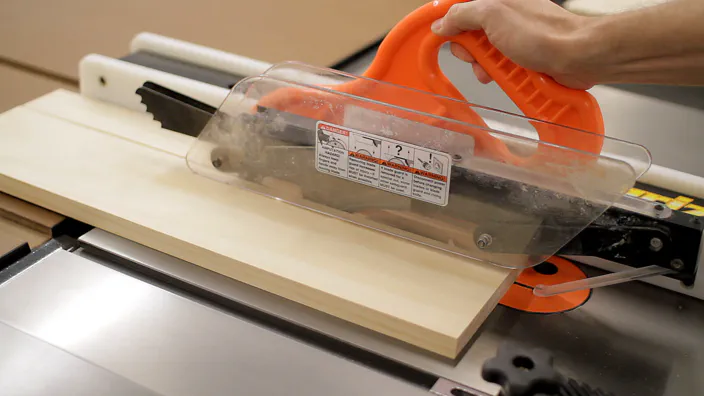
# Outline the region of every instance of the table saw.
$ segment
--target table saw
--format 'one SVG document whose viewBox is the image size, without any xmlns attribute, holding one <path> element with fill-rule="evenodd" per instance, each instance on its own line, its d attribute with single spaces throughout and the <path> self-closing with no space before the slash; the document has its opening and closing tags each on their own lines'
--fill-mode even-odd
<svg viewBox="0 0 704 396">
<path fill-rule="evenodd" d="M 532 303 L 502 296 L 455 356 L 421 347 L 422 341 L 407 339 L 317 309 L 119 235 L 123 229 L 106 230 L 101 223 L 87 224 L 80 211 L 51 227 L 49 240 L 30 250 L 21 249 L 3 258 L 0 276 L 0 324 L 3 353 L 0 387 L 4 394 L 139 395 L 242 394 L 358 395 L 362 394 L 466 396 L 499 394 L 501 381 L 488 381 L 487 369 L 504 348 L 529 360 L 518 365 L 522 372 L 534 372 L 532 365 L 543 362 L 547 371 L 574 380 L 573 391 L 623 395 L 695 395 L 703 392 L 704 341 L 699 336 L 704 325 L 704 283 L 698 268 L 704 211 L 704 168 L 697 149 L 697 127 L 704 118 L 702 105 L 674 103 L 633 92 L 630 87 L 596 87 L 592 91 L 603 110 L 608 136 L 641 144 L 653 153 L 653 164 L 617 203 L 548 260 L 528 269 L 544 279 L 573 270 L 589 279 L 655 267 L 669 271 L 635 281 L 579 290 L 581 297 L 558 304 Z M 273 65 L 244 57 L 145 32 L 134 38 L 128 54 L 118 60 L 91 53 L 80 62 L 81 98 L 54 93 L 27 105 L 40 116 L 89 127 L 111 122 L 105 114 L 120 114 L 144 146 L 168 136 L 200 133 L 188 129 L 214 116 L 208 107 L 217 108 L 239 82 L 267 72 Z M 444 72 L 466 96 L 481 98 L 481 105 L 516 113 L 516 106 L 494 86 L 481 86 L 467 75 L 467 69 L 444 48 L 439 53 Z M 374 48 L 338 66 L 340 71 L 360 76 L 377 54 Z M 41 207 L 44 198 L 19 188 L 0 191 Z M 160 121 L 162 135 L 153 135 L 143 119 Z M 625 240 L 611 251 L 598 248 L 615 241 Z M 600 221 L 615 220 L 607 236 Z M 519 277 L 506 296 L 522 287 Z M 24 124 L 0 124 L 1 131 Z M 70 176 L 59 184 L 73 189 Z M 478 238 L 484 246 L 492 245 L 492 239 Z"/>
</svg>

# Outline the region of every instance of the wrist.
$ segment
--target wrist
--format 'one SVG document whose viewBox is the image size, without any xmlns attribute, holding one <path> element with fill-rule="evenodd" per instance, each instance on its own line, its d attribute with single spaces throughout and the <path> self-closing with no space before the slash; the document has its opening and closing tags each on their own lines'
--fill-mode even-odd
<svg viewBox="0 0 704 396">
<path fill-rule="evenodd" d="M 606 74 L 609 67 L 609 62 L 613 61 L 613 42 L 611 27 L 612 22 L 610 16 L 600 17 L 587 17 L 579 16 L 574 19 L 571 31 L 559 40 L 557 52 L 563 55 L 555 66 L 555 75 L 562 79 L 567 79 L 571 81 L 578 81 L 585 86 L 590 86 L 606 82 Z"/>
</svg>

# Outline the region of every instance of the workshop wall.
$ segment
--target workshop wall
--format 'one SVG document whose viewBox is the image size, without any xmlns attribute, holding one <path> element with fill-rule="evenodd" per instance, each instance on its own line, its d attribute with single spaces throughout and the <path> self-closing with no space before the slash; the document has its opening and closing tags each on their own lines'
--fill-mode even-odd
<svg viewBox="0 0 704 396">
<path fill-rule="evenodd" d="M 120 57 L 128 52 L 130 40 L 138 33 L 147 31 L 270 62 L 296 60 L 323 66 L 333 65 L 378 40 L 404 16 L 427 1 L 423 0 L 368 0 L 346 1 L 312 0 L 296 1 L 274 0 L 249 1 L 241 0 L 122 0 L 118 1 L 74 0 L 53 1 L 37 0 L 3 0 L 0 5 L 0 55 L 18 62 L 40 67 L 62 76 L 77 78 L 79 59 L 89 53 L 98 53 L 113 57 Z"/>
<path fill-rule="evenodd" d="M 118 1 L 84 0 L 45 1 L 41 0 L 1 0 L 0 5 L 0 79 L 3 89 L 0 95 L 0 112 L 59 87 L 77 90 L 78 64 L 81 58 L 92 52 L 118 58 L 128 53 L 130 41 L 138 33 L 147 31 L 270 62 L 297 60 L 321 66 L 332 66 L 376 42 L 401 19 L 428 0 L 366 0 L 348 1 L 308 0 L 296 1 L 274 0 L 249 1 L 241 0 L 122 0 Z M 599 14 L 640 7 L 665 0 L 566 0 L 563 6 L 576 12 Z M 59 81 L 39 75 L 30 78 L 36 69 L 56 77 Z"/>
<path fill-rule="evenodd" d="M 59 80 L 29 71 L 16 66 L 0 63 L 0 99 L 0 113 L 4 112 L 14 107 L 22 104 L 57 89 L 65 89 L 73 91 L 78 91 L 77 85 L 69 81 Z"/>
<path fill-rule="evenodd" d="M 0 5 L 0 81 L 3 88 L 0 98 L 0 112 L 57 88 L 73 84 L 77 90 L 79 60 L 87 54 L 95 53 L 118 58 L 129 53 L 130 42 L 136 34 L 147 31 L 269 62 L 296 60 L 323 66 L 332 66 L 379 40 L 404 16 L 427 1 L 425 0 L 367 0 L 345 1 L 312 0 L 296 1 L 274 0 L 249 1 L 241 0 L 123 0 L 117 1 L 83 0 L 46 1 L 42 0 L 1 0 Z M 30 69 L 39 69 L 66 81 L 58 84 L 44 77 L 34 79 L 2 65 L 9 63 Z"/>
</svg>

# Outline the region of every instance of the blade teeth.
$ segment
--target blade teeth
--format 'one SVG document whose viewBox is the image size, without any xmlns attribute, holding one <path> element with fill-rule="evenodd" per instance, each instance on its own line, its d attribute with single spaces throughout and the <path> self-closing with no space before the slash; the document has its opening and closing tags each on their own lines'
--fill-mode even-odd
<svg viewBox="0 0 704 396">
<path fill-rule="evenodd" d="M 140 98 L 140 103 L 146 107 L 146 113 L 151 115 L 151 119 L 157 122 L 163 127 L 163 123 L 162 118 L 158 111 L 154 111 L 155 108 L 154 97 L 150 95 L 154 92 L 147 88 L 141 87 L 135 92 Z M 148 95 L 144 95 L 144 93 L 148 93 Z"/>
</svg>

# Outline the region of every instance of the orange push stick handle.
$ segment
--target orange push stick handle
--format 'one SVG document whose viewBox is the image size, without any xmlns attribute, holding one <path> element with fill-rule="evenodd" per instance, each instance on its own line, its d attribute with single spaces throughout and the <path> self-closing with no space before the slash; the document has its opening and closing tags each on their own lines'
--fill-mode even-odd
<svg viewBox="0 0 704 396">
<path fill-rule="evenodd" d="M 579 129 L 599 135 L 604 135 L 603 122 L 600 109 L 594 97 L 586 91 L 567 88 L 544 74 L 529 70 L 515 64 L 496 49 L 489 41 L 485 33 L 480 31 L 473 31 L 454 37 L 453 41 L 465 48 L 478 62 L 527 117 L 533 118 Z M 601 149 L 601 139 L 596 136 L 580 133 L 568 133 L 564 130 L 560 131 L 543 124 L 536 126 L 542 140 L 560 145 L 594 153 L 599 153 Z M 428 40 L 427 44 L 431 44 L 433 40 Z"/>
<path fill-rule="evenodd" d="M 546 123 L 533 123 L 542 141 L 596 154 L 600 153 L 603 143 L 604 127 L 600 109 L 594 97 L 586 91 L 568 88 L 558 83 L 549 76 L 519 66 L 506 57 L 491 44 L 483 31 L 468 31 L 452 37 L 440 37 L 431 32 L 431 24 L 445 15 L 451 6 L 467 0 L 438 0 L 421 6 L 398 23 L 383 41 L 375 58 L 364 76 L 371 78 L 426 91 L 461 100 L 467 101 L 441 71 L 438 61 L 439 48 L 448 41 L 456 43 L 465 48 L 487 72 L 507 95 L 527 117 L 562 125 L 588 132 L 571 131 L 565 128 L 558 128 Z M 460 120 L 479 123 L 481 118 L 465 105 L 461 115 L 456 108 L 448 115 Z"/>
</svg>

